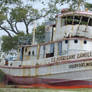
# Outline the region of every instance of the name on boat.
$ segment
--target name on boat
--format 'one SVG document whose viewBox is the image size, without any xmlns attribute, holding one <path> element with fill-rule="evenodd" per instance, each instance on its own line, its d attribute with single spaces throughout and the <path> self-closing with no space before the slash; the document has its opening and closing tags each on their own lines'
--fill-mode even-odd
<svg viewBox="0 0 92 92">
<path fill-rule="evenodd" d="M 79 53 L 74 55 L 64 56 L 59 57 L 55 58 L 51 58 L 53 59 L 50 61 L 55 62 L 57 61 L 57 62 L 62 60 L 66 60 L 77 59 L 83 58 L 92 57 L 92 52 L 86 52 L 84 53 Z"/>
</svg>

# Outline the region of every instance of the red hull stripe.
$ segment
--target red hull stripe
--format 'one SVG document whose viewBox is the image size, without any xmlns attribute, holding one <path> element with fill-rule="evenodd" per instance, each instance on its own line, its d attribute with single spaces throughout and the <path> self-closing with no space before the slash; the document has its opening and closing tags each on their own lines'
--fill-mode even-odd
<svg viewBox="0 0 92 92">
<path fill-rule="evenodd" d="M 75 86 L 54 86 L 43 84 L 36 84 L 32 85 L 18 85 L 15 87 L 22 88 L 47 88 L 60 89 L 71 89 L 84 88 L 92 88 L 92 85 L 87 85 Z"/>
<path fill-rule="evenodd" d="M 9 76 L 5 76 L 7 77 L 7 81 L 12 82 L 15 84 L 19 85 L 23 85 L 21 86 L 24 87 L 40 87 L 53 88 L 53 87 L 56 88 L 92 88 L 92 81 L 78 80 L 73 80 L 59 79 L 54 79 L 40 78 L 21 78 L 23 77 L 20 78 L 11 76 L 7 75 Z M 29 85 L 27 86 L 23 86 L 24 85 Z"/>
</svg>

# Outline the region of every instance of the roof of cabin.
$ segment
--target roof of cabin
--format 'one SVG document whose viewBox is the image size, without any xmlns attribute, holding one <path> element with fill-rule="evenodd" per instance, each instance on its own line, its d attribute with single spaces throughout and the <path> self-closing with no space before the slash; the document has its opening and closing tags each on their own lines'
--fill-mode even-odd
<svg viewBox="0 0 92 92">
<path fill-rule="evenodd" d="M 60 17 L 71 15 L 74 15 L 72 14 L 83 16 L 92 17 L 92 12 L 86 11 L 76 11 L 72 12 L 67 12 L 56 15 Z"/>
</svg>

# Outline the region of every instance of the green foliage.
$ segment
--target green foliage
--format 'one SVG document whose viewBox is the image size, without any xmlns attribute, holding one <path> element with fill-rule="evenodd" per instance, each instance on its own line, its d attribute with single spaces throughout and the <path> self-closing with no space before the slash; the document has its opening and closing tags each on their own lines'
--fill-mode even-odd
<svg viewBox="0 0 92 92">
<path fill-rule="evenodd" d="M 49 7 L 50 11 L 53 11 L 54 12 L 55 10 L 53 8 L 56 8 L 58 10 L 59 8 L 58 7 L 61 7 L 63 5 L 67 4 L 69 6 L 70 10 L 80 10 L 82 8 L 83 9 L 83 7 L 86 8 L 85 4 L 87 0 L 51 0 L 49 1 L 48 6 Z M 56 14 L 55 12 L 54 14 Z M 57 6 L 59 6 L 57 7 Z M 50 12 L 49 12 L 50 13 Z"/>
<path fill-rule="evenodd" d="M 36 41 L 39 43 L 41 43 L 45 41 L 45 25 L 40 25 L 42 26 L 38 26 L 36 30 Z"/>
<path fill-rule="evenodd" d="M 3 12 L 0 12 L 0 24 L 4 23 L 3 22 L 6 18 L 6 17 Z"/>
<path fill-rule="evenodd" d="M 70 10 L 81 10 L 79 9 L 83 8 L 83 5 L 85 8 L 85 4 L 86 0 L 59 0 L 62 1 L 69 5 Z M 82 6 L 82 7 L 81 8 L 81 6 Z"/>
<path fill-rule="evenodd" d="M 3 82 L 5 77 L 5 75 L 0 69 L 0 82 Z"/>
<path fill-rule="evenodd" d="M 30 40 L 30 42 L 32 41 L 32 34 L 26 35 L 26 34 L 24 34 L 24 32 L 21 32 L 20 33 L 12 37 L 11 39 L 9 36 L 4 36 L 2 37 L 3 44 L 2 44 L 2 49 L 4 52 L 8 52 L 9 50 L 11 50 L 11 49 L 18 49 L 19 42 L 21 42 L 22 41 L 22 43 L 21 44 L 24 45 L 24 43 L 27 43 L 27 41 L 29 41 Z M 20 39 L 20 38 L 23 38 L 23 39 Z M 31 38 L 29 39 L 29 38 Z M 20 40 L 22 40 L 20 41 Z M 31 40 L 30 39 L 31 39 Z"/>
<path fill-rule="evenodd" d="M 11 17 L 16 21 L 19 22 L 23 21 L 23 19 L 25 19 L 28 12 L 28 10 L 24 8 L 18 7 L 13 9 L 12 9 L 11 13 Z"/>
<path fill-rule="evenodd" d="M 31 45 L 32 41 L 32 34 L 27 34 L 29 35 L 23 35 L 19 36 L 18 41 L 18 45 Z"/>
<path fill-rule="evenodd" d="M 3 40 L 2 49 L 5 53 L 6 52 L 12 49 L 12 48 L 16 49 L 17 41 L 16 37 L 13 37 L 12 39 L 8 36 L 3 36 L 2 39 Z"/>
<path fill-rule="evenodd" d="M 3 43 L 2 46 L 2 50 L 5 52 L 7 52 L 12 49 L 17 49 L 18 42 L 18 38 L 21 36 L 22 36 L 26 35 L 22 32 L 23 33 L 18 33 L 20 34 L 13 36 L 15 37 L 10 38 L 9 36 L 3 36 L 2 39 Z"/>
<path fill-rule="evenodd" d="M 85 7 L 92 11 L 92 4 L 91 3 L 87 3 L 86 1 L 85 6 Z"/>
<path fill-rule="evenodd" d="M 25 4 L 23 0 L 1 0 L 0 3 L 0 29 L 6 32 L 7 32 L 7 33 L 10 37 L 11 35 L 12 37 L 11 32 L 15 34 L 16 35 L 17 33 L 18 35 L 21 30 L 18 25 L 20 25 L 20 22 L 24 24 L 25 28 L 26 34 L 29 34 L 29 25 L 33 23 L 34 21 L 35 20 L 40 18 L 41 16 L 38 10 L 39 9 L 34 9 L 30 3 L 30 5 L 26 4 Z M 32 1 L 28 0 L 30 1 L 28 2 L 34 2 Z"/>
<path fill-rule="evenodd" d="M 47 1 L 41 0 L 28 0 L 29 2 L 29 4 L 27 4 L 23 2 L 25 0 L 1 0 L 0 3 L 0 29 L 1 29 L 6 32 L 9 33 L 7 34 L 12 36 L 11 33 L 12 31 L 15 34 L 19 34 L 19 33 L 21 29 L 18 28 L 20 24 L 20 22 L 24 23 L 26 29 L 23 31 L 26 31 L 26 34 L 29 34 L 29 29 L 30 23 L 31 25 L 34 21 L 43 17 L 46 17 L 46 20 L 55 21 L 55 15 L 59 13 L 60 13 L 61 9 L 61 6 L 65 4 L 69 4 L 68 5 L 71 11 L 72 10 L 78 10 L 79 8 L 84 6 L 86 9 L 86 7 L 91 10 L 92 10 L 92 5 L 88 3 L 85 2 L 88 0 L 50 0 L 46 2 Z M 35 2 L 33 3 L 37 2 L 38 1 L 44 5 L 43 9 L 40 11 L 37 9 L 33 8 L 33 6 L 31 2 Z M 10 7 L 12 6 L 14 5 L 14 7 Z"/>
<path fill-rule="evenodd" d="M 59 13 L 60 13 L 60 9 L 58 8 L 59 6 L 59 2 L 58 1 L 60 0 L 51 0 L 47 3 L 48 7 L 49 8 L 43 8 L 42 12 L 45 12 L 45 15 L 43 15 L 48 17 L 47 21 L 51 20 L 49 21 L 55 21 L 55 15 Z M 42 2 L 43 4 L 45 3 L 43 2 Z"/>
<path fill-rule="evenodd" d="M 12 4 L 19 3 L 21 1 L 19 0 L 0 0 L 0 3 L 3 4 Z"/>
</svg>

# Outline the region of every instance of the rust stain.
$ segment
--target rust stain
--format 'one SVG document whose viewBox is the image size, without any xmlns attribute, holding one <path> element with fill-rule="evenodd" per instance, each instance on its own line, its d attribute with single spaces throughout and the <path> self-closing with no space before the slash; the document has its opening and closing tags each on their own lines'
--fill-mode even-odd
<svg viewBox="0 0 92 92">
<path fill-rule="evenodd" d="M 31 76 L 31 69 L 28 69 L 28 76 Z"/>
<path fill-rule="evenodd" d="M 27 69 L 22 69 L 23 75 L 24 76 L 25 76 L 26 70 Z"/>
<path fill-rule="evenodd" d="M 80 40 L 81 45 L 80 43 L 81 47 L 83 47 L 83 40 Z"/>
<path fill-rule="evenodd" d="M 38 67 L 36 67 L 35 70 L 35 76 L 38 76 Z"/>
<path fill-rule="evenodd" d="M 51 66 L 48 66 L 48 74 L 46 75 L 50 75 L 51 73 Z"/>
</svg>

